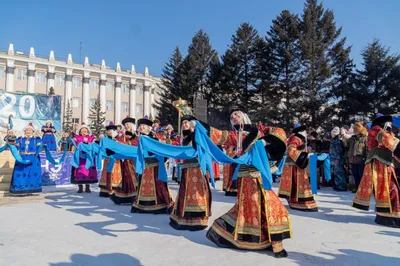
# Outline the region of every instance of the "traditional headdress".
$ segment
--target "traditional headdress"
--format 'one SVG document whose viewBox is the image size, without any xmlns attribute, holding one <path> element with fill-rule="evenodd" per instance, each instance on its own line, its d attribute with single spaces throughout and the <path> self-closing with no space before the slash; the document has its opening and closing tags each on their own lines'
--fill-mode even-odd
<svg viewBox="0 0 400 266">
<path fill-rule="evenodd" d="M 90 136 L 91 134 L 92 136 L 92 132 L 89 126 L 87 126 L 85 122 L 82 122 L 81 126 L 78 128 L 77 133 L 80 134 L 81 129 L 86 128 L 88 131 Z"/>
<path fill-rule="evenodd" d="M 122 120 L 122 124 L 124 127 L 126 123 L 130 123 L 135 124 L 136 122 L 135 118 L 132 118 L 128 116 L 126 118 Z"/>
<path fill-rule="evenodd" d="M 117 126 L 113 124 L 115 123 L 111 122 L 110 122 L 108 126 L 106 126 L 106 127 L 107 132 L 109 130 L 117 130 Z"/>
<path fill-rule="evenodd" d="M 150 126 L 150 128 L 153 124 L 152 120 L 151 122 L 146 116 L 143 118 L 138 120 L 138 127 L 143 124 L 146 125 Z"/>
<path fill-rule="evenodd" d="M 23 131 L 26 131 L 26 129 L 33 129 L 31 130 L 35 131 L 35 129 L 32 122 L 31 122 L 25 127 L 24 127 Z"/>
<path fill-rule="evenodd" d="M 393 119 L 391 115 L 384 115 L 379 113 L 376 118 L 372 121 L 372 127 L 376 125 L 378 125 L 382 127 L 384 127 L 385 123 L 390 122 L 390 123 L 393 122 Z"/>
</svg>

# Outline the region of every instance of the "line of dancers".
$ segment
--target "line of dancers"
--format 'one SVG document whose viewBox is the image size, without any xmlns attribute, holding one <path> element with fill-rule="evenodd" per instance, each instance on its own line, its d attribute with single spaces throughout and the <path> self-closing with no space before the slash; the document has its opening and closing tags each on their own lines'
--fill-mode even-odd
<svg viewBox="0 0 400 266">
<path fill-rule="evenodd" d="M 227 195 L 236 195 L 236 201 L 233 207 L 220 217 L 216 218 L 207 233 L 206 237 L 220 247 L 253 250 L 271 249 L 277 259 L 289 256 L 282 245 L 283 240 L 292 237 L 290 215 L 278 197 L 287 199 L 290 208 L 301 211 L 318 211 L 317 203 L 312 192 L 309 178 L 306 171 L 309 161 L 309 155 L 306 150 L 307 128 L 297 124 L 288 139 L 282 128 L 252 124 L 244 108 L 236 104 L 230 111 L 231 130 L 220 130 L 201 122 L 208 131 L 212 142 L 224 149 L 230 157 L 238 157 L 251 150 L 256 140 L 262 140 L 269 159 L 271 172 L 277 171 L 277 166 L 286 153 L 287 157 L 282 174 L 278 195 L 272 190 L 264 190 L 260 173 L 255 167 L 240 165 L 235 181 L 233 177 L 237 165 L 225 165 L 223 187 Z M 207 175 L 201 171 L 197 158 L 179 161 L 182 172 L 178 192 L 174 200 L 166 183 L 158 179 L 159 161 L 153 158 L 146 158 L 144 172 L 140 175 L 136 174 L 134 161 L 129 159 L 125 160 L 116 160 L 110 173 L 106 170 L 110 159 L 105 159 L 99 184 L 101 197 L 108 197 L 116 204 L 130 204 L 132 213 L 170 214 L 170 226 L 178 230 L 205 230 L 208 226 L 208 220 L 212 213 L 212 205 L 211 191 Z M 374 119 L 368 138 L 368 156 L 365 168 L 365 173 L 355 197 L 353 207 L 368 211 L 370 198 L 374 195 L 376 202 L 376 223 L 394 227 L 400 227 L 400 212 L 399 189 L 393 166 L 393 159 L 400 158 L 399 140 L 390 132 L 392 116 L 382 116 Z M 153 122 L 146 118 L 138 119 L 135 132 L 135 118 L 126 117 L 122 122 L 126 132 L 121 131 L 112 123 L 106 127 L 106 137 L 126 145 L 138 146 L 139 137 L 143 135 L 172 145 L 195 146 L 194 137 L 196 125 L 190 122 L 197 119 L 188 113 L 181 118 L 182 131 L 181 135 L 159 133 L 152 130 Z M 78 169 L 73 169 L 72 182 L 79 185 L 78 193 L 83 193 L 83 184 L 86 192 L 90 192 L 90 184 L 97 182 L 97 172 L 95 167 L 86 170 L 84 158 L 80 158 Z M 90 143 L 95 141 L 88 126 L 82 125 L 73 137 L 76 143 Z M 112 155 L 113 151 L 107 150 L 107 155 Z M 22 139 L 18 139 L 16 145 L 20 145 Z"/>
</svg>

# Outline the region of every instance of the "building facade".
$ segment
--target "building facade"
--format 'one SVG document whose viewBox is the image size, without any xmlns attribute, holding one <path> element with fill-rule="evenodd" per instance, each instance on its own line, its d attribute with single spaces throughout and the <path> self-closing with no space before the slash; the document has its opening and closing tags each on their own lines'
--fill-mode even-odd
<svg viewBox="0 0 400 266">
<path fill-rule="evenodd" d="M 66 61 L 61 61 L 56 59 L 52 50 L 48 58 L 35 57 L 34 49 L 30 48 L 29 55 L 15 50 L 12 43 L 7 51 L 0 52 L 0 89 L 10 92 L 21 92 L 47 94 L 52 86 L 56 95 L 61 95 L 63 99 L 63 113 L 69 100 L 71 102 L 73 123 L 89 123 L 90 108 L 99 94 L 102 104 L 102 110 L 106 112 L 106 125 L 111 121 L 117 124 L 128 115 L 137 119 L 146 116 L 156 117 L 156 111 L 152 106 L 154 102 L 158 100 L 160 93 L 161 79 L 150 75 L 147 66 L 143 74 L 136 73 L 133 64 L 129 71 L 121 69 L 119 62 L 114 70 L 106 65 L 103 59 L 101 65 L 89 64 L 89 60 L 86 56 L 83 64 L 78 64 L 73 62 L 71 53 Z"/>
</svg>

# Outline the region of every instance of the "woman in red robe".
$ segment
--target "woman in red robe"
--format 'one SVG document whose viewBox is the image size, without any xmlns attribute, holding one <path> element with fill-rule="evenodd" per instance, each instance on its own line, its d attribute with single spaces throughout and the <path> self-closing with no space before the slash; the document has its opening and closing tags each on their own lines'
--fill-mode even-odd
<svg viewBox="0 0 400 266">
<path fill-rule="evenodd" d="M 216 219 L 207 234 L 207 238 L 219 246 L 227 248 L 236 248 L 250 250 L 255 250 L 272 249 L 276 258 L 287 257 L 287 253 L 283 247 L 282 240 L 291 237 L 291 227 L 289 214 L 286 209 L 273 190 L 264 190 L 261 179 L 260 173 L 256 168 L 242 165 L 239 170 L 237 182 L 238 186 L 237 200 L 235 204 L 227 213 Z M 286 147 L 286 135 L 283 129 L 277 128 L 260 126 L 260 128 L 253 127 L 249 127 L 250 130 L 242 141 L 244 124 L 251 126 L 251 123 L 243 107 L 237 105 L 230 111 L 232 124 L 238 126 L 239 130 L 239 135 L 232 132 L 222 131 L 210 127 L 211 134 L 211 138 L 215 144 L 231 146 L 233 142 L 237 144 L 235 150 L 239 156 L 251 149 L 254 142 L 263 137 L 266 145 L 266 150 L 271 162 L 275 161 L 279 162 L 283 157 Z M 278 169 L 275 167 L 270 167 L 272 172 Z"/>
<path fill-rule="evenodd" d="M 244 107 L 239 105 L 234 105 L 230 110 L 229 114 L 232 127 L 232 130 L 219 130 L 215 128 L 211 128 L 207 125 L 204 126 L 209 130 L 210 137 L 214 142 L 217 145 L 222 147 L 226 150 L 226 154 L 230 157 L 234 157 L 238 155 L 242 154 L 242 143 L 243 139 L 247 136 L 252 129 L 256 128 L 251 125 L 251 121 L 247 115 Z M 237 165 L 233 164 L 224 165 L 223 188 L 226 196 L 237 196 L 237 180 L 233 180 L 234 171 Z"/>
<path fill-rule="evenodd" d="M 392 116 L 380 116 L 372 121 L 372 126 L 369 132 L 367 143 L 367 158 L 362 179 L 355 196 L 352 206 L 362 210 L 369 210 L 371 196 L 374 195 L 376 206 L 375 204 L 376 217 L 375 222 L 381 225 L 400 228 L 400 202 L 399 193 L 400 187 L 395 172 L 393 161 L 393 157 L 398 161 L 400 157 L 400 149 L 399 140 L 391 132 Z"/>
<path fill-rule="evenodd" d="M 135 169 L 134 164 L 132 159 L 125 159 L 122 163 L 122 181 L 119 186 L 111 196 L 110 198 L 116 205 L 123 204 L 133 204 L 134 200 L 137 195 L 138 184 L 138 180 Z M 123 142 L 128 145 L 134 146 L 138 146 L 138 139 L 137 135 L 133 133 L 133 129 L 135 122 L 134 118 L 127 117 L 121 121 L 125 129 L 125 134 L 123 134 Z"/>
<path fill-rule="evenodd" d="M 305 126 L 298 126 L 291 132 L 293 133 L 289 138 L 287 145 L 287 158 L 282 173 L 278 195 L 279 197 L 287 199 L 289 204 L 290 208 L 302 211 L 318 211 L 317 205 L 313 196 L 309 179 L 306 170 L 309 162 L 308 157 L 308 153 L 306 150 L 306 141 L 307 135 Z"/>
<path fill-rule="evenodd" d="M 169 213 L 172 211 L 174 204 L 167 182 L 165 182 L 158 180 L 158 175 L 159 161 L 155 158 L 145 158 L 145 168 L 142 175 L 139 178 L 139 188 L 137 197 L 132 205 L 131 212 L 134 213 L 152 213 L 156 214 L 165 213 Z M 146 118 L 138 119 L 138 131 L 140 135 L 144 135 L 156 139 L 151 129 L 152 122 Z"/>
<path fill-rule="evenodd" d="M 182 176 L 173 211 L 170 216 L 170 225 L 177 230 L 188 230 L 193 231 L 202 230 L 208 227 L 208 219 L 211 215 L 211 193 L 208 180 L 205 175 L 201 170 L 197 159 L 184 160 L 181 164 Z M 197 119 L 191 115 L 186 115 L 181 118 L 182 124 L 182 141 L 181 145 L 186 146 L 193 145 L 194 137 L 194 131 L 191 126 L 190 121 Z"/>
<path fill-rule="evenodd" d="M 112 172 L 108 173 L 107 170 L 107 166 L 109 162 L 109 159 L 105 159 L 104 161 L 102 173 L 101 178 L 99 183 L 100 191 L 99 197 L 109 197 L 113 194 L 115 189 L 117 189 L 122 180 L 122 164 L 121 160 L 116 160 L 113 167 Z M 106 125 L 107 138 L 123 143 L 125 142 L 119 135 L 118 137 L 117 126 L 111 122 L 107 127 Z"/>
</svg>

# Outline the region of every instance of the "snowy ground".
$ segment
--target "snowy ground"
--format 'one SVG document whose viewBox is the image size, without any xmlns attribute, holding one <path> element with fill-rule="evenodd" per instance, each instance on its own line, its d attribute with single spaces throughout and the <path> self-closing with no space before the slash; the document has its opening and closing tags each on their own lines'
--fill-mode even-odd
<svg viewBox="0 0 400 266">
<path fill-rule="evenodd" d="M 317 197 L 319 213 L 306 213 L 290 210 L 293 229 L 293 239 L 285 240 L 284 245 L 289 254 L 288 259 L 274 259 L 272 252 L 265 251 L 259 252 L 233 250 L 218 248 L 205 237 L 206 231 L 194 232 L 176 231 L 168 225 L 169 215 L 130 214 L 130 206 L 116 206 L 109 199 L 99 198 L 97 193 L 85 194 L 77 194 L 75 189 L 65 188 L 58 192 L 49 192 L 27 198 L 17 198 L 11 197 L 0 199 L 0 265 L 36 265 L 66 266 L 79 265 L 191 265 L 219 265 L 269 265 L 303 265 L 347 265 L 351 266 L 362 265 L 400 265 L 400 229 L 382 227 L 374 223 L 374 213 L 358 211 L 350 207 L 353 196 L 350 192 L 333 192 L 331 188 L 322 189 Z M 224 213 L 232 206 L 235 199 L 224 195 L 220 190 L 221 182 L 217 182 L 218 190 L 213 190 L 213 216 L 209 222 Z M 170 183 L 171 190 L 176 193 L 177 187 L 176 183 Z"/>
</svg>

